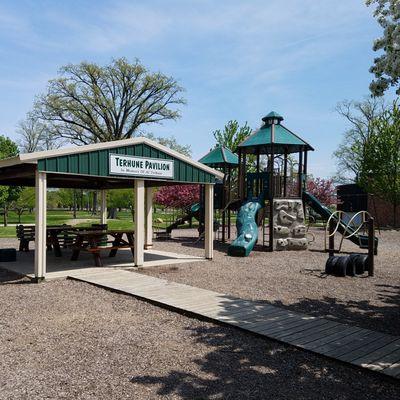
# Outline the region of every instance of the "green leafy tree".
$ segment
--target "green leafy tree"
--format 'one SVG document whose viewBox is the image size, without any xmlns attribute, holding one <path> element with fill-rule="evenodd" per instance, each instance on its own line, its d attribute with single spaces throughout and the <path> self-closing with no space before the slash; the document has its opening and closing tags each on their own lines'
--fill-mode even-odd
<svg viewBox="0 0 400 400">
<path fill-rule="evenodd" d="M 383 29 L 383 34 L 380 38 L 376 39 L 373 45 L 373 50 L 383 52 L 379 56 L 374 59 L 374 63 L 370 70 L 375 76 L 375 78 L 370 85 L 370 89 L 373 95 L 377 96 L 381 96 L 391 87 L 396 87 L 396 93 L 400 95 L 400 87 L 399 83 L 400 73 L 400 7 L 399 0 L 365 0 L 368 6 L 375 5 L 374 15 Z"/>
<path fill-rule="evenodd" d="M 116 189 L 114 190 L 109 190 L 108 193 L 107 201 L 109 213 L 108 217 L 112 219 L 117 218 L 117 210 L 128 209 L 132 212 L 132 218 L 134 214 L 134 194 L 132 189 Z"/>
<path fill-rule="evenodd" d="M 247 121 L 241 128 L 237 120 L 230 120 L 225 126 L 222 130 L 216 130 L 212 133 L 218 145 L 224 146 L 228 148 L 234 153 L 237 149 L 238 145 L 244 140 L 252 134 L 252 129 L 247 125 Z"/>
<path fill-rule="evenodd" d="M 365 190 L 382 198 L 390 202 L 393 206 L 393 213 L 394 217 L 393 226 L 397 226 L 396 214 L 398 206 L 400 202 L 400 108 L 397 101 L 379 117 L 374 120 L 374 127 L 373 132 L 368 139 L 365 149 L 365 156 L 362 165 L 360 177 L 360 184 Z"/>
<path fill-rule="evenodd" d="M 7 226 L 9 209 L 11 204 L 17 199 L 21 191 L 21 187 L 7 186 L 0 186 L 0 205 L 2 208 L 3 214 L 3 218 L 4 226 Z M 0 135 L 0 159 L 12 157 L 18 155 L 18 146 L 12 140 L 7 137 Z"/>
<path fill-rule="evenodd" d="M 382 99 L 372 98 L 366 98 L 361 101 L 343 101 L 336 106 L 336 110 L 348 123 L 349 127 L 343 136 L 342 141 L 332 155 L 336 159 L 337 165 L 337 175 L 334 180 L 341 183 L 352 182 L 357 182 L 360 172 L 364 156 L 366 144 L 374 128 L 373 121 L 383 113 L 385 109 L 385 104 Z"/>
<path fill-rule="evenodd" d="M 93 63 L 83 62 L 77 65 L 68 65 L 61 68 L 59 77 L 49 81 L 48 89 L 46 93 L 38 97 L 34 109 L 34 114 L 46 123 L 53 136 L 62 137 L 78 145 L 126 139 L 135 136 L 139 128 L 149 124 L 160 123 L 166 120 L 174 120 L 180 117 L 180 113 L 176 106 L 186 103 L 181 95 L 183 90 L 174 79 L 159 72 L 155 73 L 149 71 L 137 60 L 130 64 L 124 57 L 113 61 L 108 65 L 103 66 Z"/>
<path fill-rule="evenodd" d="M 35 188 L 29 187 L 27 187 L 22 189 L 18 197 L 13 203 L 12 207 L 17 214 L 18 216 L 18 223 L 21 223 L 21 218 L 24 212 L 27 211 L 32 212 L 35 206 Z"/>
</svg>

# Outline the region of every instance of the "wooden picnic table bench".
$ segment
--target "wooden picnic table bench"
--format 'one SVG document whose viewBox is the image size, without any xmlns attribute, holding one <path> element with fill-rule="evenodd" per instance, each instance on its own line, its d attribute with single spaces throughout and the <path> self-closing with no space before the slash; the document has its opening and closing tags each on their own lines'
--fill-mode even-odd
<svg viewBox="0 0 400 400">
<path fill-rule="evenodd" d="M 60 244 L 65 248 L 72 242 L 71 238 L 66 235 L 65 231 L 72 228 L 72 226 L 64 224 L 62 225 L 47 226 L 47 248 L 50 249 L 54 248 L 57 256 L 61 256 Z M 35 225 L 23 225 L 21 224 L 16 226 L 16 235 L 20 242 L 19 247 L 19 251 L 29 251 L 29 243 L 35 241 Z"/>
<path fill-rule="evenodd" d="M 101 251 L 105 250 L 109 251 L 109 257 L 115 257 L 119 249 L 130 248 L 133 256 L 134 254 L 134 230 L 81 230 L 76 232 L 76 240 L 72 247 L 73 251 L 71 261 L 77 261 L 81 251 L 87 251 L 93 254 L 94 262 L 97 267 L 102 267 L 102 262 L 100 256 Z M 114 239 L 112 240 L 108 240 L 109 235 Z M 123 238 L 124 234 L 126 238 Z"/>
</svg>

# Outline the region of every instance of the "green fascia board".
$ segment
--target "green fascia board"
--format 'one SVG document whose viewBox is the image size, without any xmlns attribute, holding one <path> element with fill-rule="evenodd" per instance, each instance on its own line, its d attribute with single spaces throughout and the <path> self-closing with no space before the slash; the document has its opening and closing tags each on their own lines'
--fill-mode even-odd
<svg viewBox="0 0 400 400">
<path fill-rule="evenodd" d="M 212 174 L 198 168 L 182 160 L 173 157 L 156 148 L 151 147 L 147 143 L 133 145 L 93 151 L 82 153 L 78 153 L 52 157 L 38 160 L 38 171 L 52 173 L 66 174 L 87 176 L 108 177 L 115 179 L 134 179 L 134 176 L 124 177 L 113 175 L 109 173 L 109 158 L 110 154 L 115 154 L 154 158 L 155 159 L 166 159 L 174 161 L 174 178 L 168 180 L 179 183 L 214 183 L 216 178 Z"/>
<path fill-rule="evenodd" d="M 307 150 L 314 150 L 310 145 L 288 129 L 280 124 L 276 124 L 275 127 L 274 144 L 297 148 L 304 148 Z M 271 125 L 265 125 L 262 127 L 249 137 L 242 142 L 239 146 L 240 148 L 253 147 L 263 147 L 271 145 Z"/>
<path fill-rule="evenodd" d="M 227 147 L 218 146 L 200 159 L 199 162 L 209 166 L 237 165 L 238 165 L 238 156 L 232 152 Z"/>
</svg>

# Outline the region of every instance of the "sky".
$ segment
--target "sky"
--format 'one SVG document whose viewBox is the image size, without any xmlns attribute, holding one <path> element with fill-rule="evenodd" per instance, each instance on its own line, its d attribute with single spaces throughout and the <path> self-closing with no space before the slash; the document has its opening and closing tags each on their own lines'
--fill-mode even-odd
<svg viewBox="0 0 400 400">
<path fill-rule="evenodd" d="M 181 144 L 191 144 L 194 159 L 198 159 L 210 150 L 214 143 L 212 132 L 223 127 L 228 120 L 236 119 L 243 125 L 246 121 L 254 130 L 260 126 L 262 117 L 273 109 L 284 117 L 283 124 L 309 142 L 316 150 L 309 156 L 309 170 L 314 176 L 329 177 L 335 173 L 335 164 L 332 155 L 348 125 L 334 110 L 337 103 L 346 99 L 360 100 L 369 94 L 368 87 L 372 77 L 368 70 L 376 55 L 372 50 L 373 40 L 381 35 L 381 29 L 363 0 L 218 0 L 72 1 L 51 0 L 45 1 L 1 0 L 0 5 L 0 133 L 17 140 L 17 124 L 32 107 L 35 96 L 45 91 L 48 80 L 56 77 L 60 67 L 66 64 L 88 61 L 106 64 L 114 58 L 125 57 L 130 60 L 137 58 L 152 71 L 160 71 L 175 78 L 185 89 L 187 104 L 181 108 L 182 116 L 179 120 L 145 127 L 146 131 L 162 136 L 174 135 Z"/>
</svg>

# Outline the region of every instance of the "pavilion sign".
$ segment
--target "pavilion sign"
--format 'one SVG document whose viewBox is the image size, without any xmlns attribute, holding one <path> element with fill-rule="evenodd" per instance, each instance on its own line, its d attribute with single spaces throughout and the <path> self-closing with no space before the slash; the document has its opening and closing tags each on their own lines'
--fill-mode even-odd
<svg viewBox="0 0 400 400">
<path fill-rule="evenodd" d="M 154 178 L 172 179 L 174 176 L 174 160 L 156 159 L 143 157 L 119 155 L 120 154 L 110 154 L 109 164 L 110 168 L 110 174 L 118 175 L 135 176 Z"/>
</svg>

